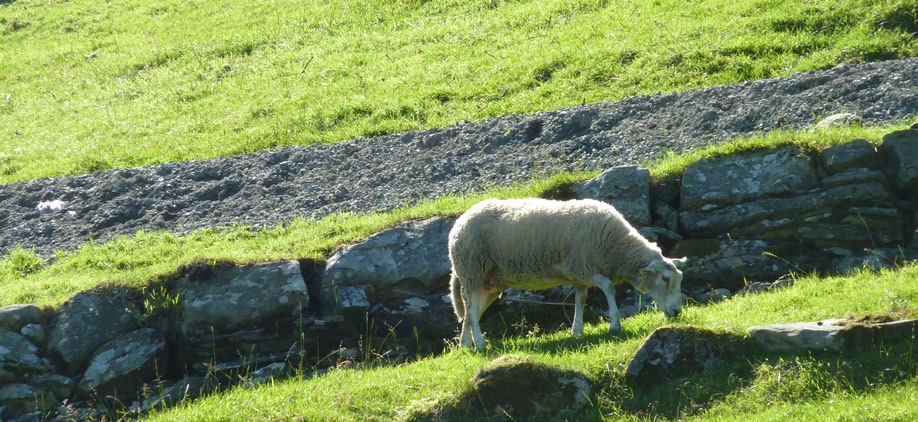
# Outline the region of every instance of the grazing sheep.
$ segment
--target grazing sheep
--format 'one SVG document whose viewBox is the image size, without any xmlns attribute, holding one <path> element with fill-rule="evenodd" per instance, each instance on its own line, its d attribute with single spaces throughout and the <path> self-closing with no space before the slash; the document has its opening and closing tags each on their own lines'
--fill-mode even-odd
<svg viewBox="0 0 918 422">
<path fill-rule="evenodd" d="M 461 344 L 466 347 L 486 348 L 478 321 L 486 308 L 507 288 L 538 290 L 561 285 L 575 285 L 575 307 L 572 335 L 581 335 L 583 331 L 583 309 L 589 287 L 596 286 L 605 293 L 609 307 L 610 332 L 621 331 L 620 315 L 615 302 L 613 281 L 627 280 L 636 288 L 651 295 L 667 316 L 674 317 L 680 313 L 682 303 L 681 288 L 682 274 L 680 270 L 686 260 L 665 258 L 658 247 L 646 240 L 610 205 L 595 200 L 557 201 L 530 198 L 507 200 L 489 199 L 474 205 L 457 220 L 449 235 L 449 255 L 452 265 L 451 291 L 454 309 L 462 325 Z"/>
</svg>

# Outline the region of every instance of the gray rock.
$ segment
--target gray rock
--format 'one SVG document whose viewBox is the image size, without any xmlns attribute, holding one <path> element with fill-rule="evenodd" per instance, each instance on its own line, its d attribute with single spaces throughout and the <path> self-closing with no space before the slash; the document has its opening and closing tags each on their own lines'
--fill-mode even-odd
<svg viewBox="0 0 918 422">
<path fill-rule="evenodd" d="M 54 320 L 52 329 L 48 339 L 48 351 L 52 358 L 63 364 L 65 373 L 69 375 L 76 375 L 83 372 L 93 353 L 98 346 L 138 327 L 138 321 L 134 316 L 138 312 L 126 292 L 112 289 L 82 292 L 73 296 L 62 306 Z"/>
<path fill-rule="evenodd" d="M 49 373 L 53 371 L 53 367 L 48 360 L 40 357 L 38 348 L 22 335 L 0 328 L 0 383 L 7 382 L 20 381 L 26 377 L 37 374 Z"/>
<path fill-rule="evenodd" d="M 70 397 L 76 387 L 76 383 L 72 378 L 57 374 L 45 374 L 31 377 L 29 380 L 29 385 L 36 387 L 51 394 L 60 401 L 65 400 Z"/>
<path fill-rule="evenodd" d="M 714 303 L 723 301 L 731 297 L 733 293 L 729 290 L 724 288 L 717 288 L 707 292 L 703 291 L 692 296 L 698 302 L 702 304 Z"/>
<path fill-rule="evenodd" d="M 20 334 L 21 334 L 35 344 L 43 344 L 46 337 L 46 332 L 43 325 L 37 324 L 27 324 L 20 329 Z"/>
<path fill-rule="evenodd" d="M 793 271 L 802 272 L 814 270 L 827 260 L 818 249 L 788 242 L 773 242 L 757 240 L 686 239 L 678 243 L 671 254 L 675 256 L 685 256 L 689 258 L 684 273 L 683 288 L 704 287 L 714 286 L 735 290 L 742 288 L 747 280 L 772 281 Z"/>
<path fill-rule="evenodd" d="M 849 113 L 837 113 L 827 117 L 818 122 L 815 126 L 816 129 L 823 129 L 855 125 L 859 125 L 863 123 L 863 118 L 855 114 Z"/>
<path fill-rule="evenodd" d="M 42 319 L 42 310 L 36 306 L 27 304 L 16 304 L 0 308 L 0 328 L 5 328 L 11 331 L 19 331 L 24 325 L 41 323 Z"/>
<path fill-rule="evenodd" d="M 810 350 L 842 350 L 843 342 L 838 333 L 842 327 L 839 323 L 841 319 L 831 319 L 817 322 L 809 322 L 755 326 L 747 329 L 753 341 L 761 348 L 770 352 L 788 352 Z"/>
<path fill-rule="evenodd" d="M 918 197 L 918 130 L 910 129 L 890 133 L 884 136 L 880 149 L 883 168 L 889 177 L 892 185 L 895 189 L 909 193 L 913 197 Z"/>
<path fill-rule="evenodd" d="M 650 205 L 650 177 L 649 170 L 632 166 L 622 166 L 609 169 L 600 175 L 582 183 L 573 185 L 570 189 L 582 199 L 596 199 L 613 205 L 631 224 L 638 226 L 645 226 L 651 224 Z"/>
<path fill-rule="evenodd" d="M 904 223 L 904 216 L 893 205 L 894 199 L 881 183 L 844 185 L 788 198 L 772 198 L 705 211 L 680 212 L 680 222 L 684 235 L 698 238 L 722 236 L 727 232 L 731 237 L 770 240 L 803 240 L 821 246 L 852 246 L 861 245 L 873 238 L 876 246 L 900 244 L 903 236 L 901 228 Z M 820 242 L 826 238 L 829 242 Z"/>
<path fill-rule="evenodd" d="M 869 141 L 862 139 L 856 139 L 856 140 L 824 149 L 821 154 L 822 164 L 829 173 L 834 174 L 854 168 L 864 168 L 877 169 L 877 154 L 876 149 Z"/>
<path fill-rule="evenodd" d="M 183 329 L 192 330 L 202 329 L 207 333 L 212 326 L 223 327 L 241 327 L 258 326 L 276 315 L 291 316 L 297 314 L 309 306 L 309 294 L 297 261 L 284 261 L 280 262 L 225 268 L 214 268 L 212 273 L 202 276 L 188 275 L 180 279 L 177 284 L 183 312 Z"/>
<path fill-rule="evenodd" d="M 53 396 L 53 394 L 43 388 L 21 383 L 9 383 L 4 385 L 0 385 L 0 407 L 6 408 L 1 416 L 6 420 L 15 420 L 22 415 L 32 412 L 43 412 L 51 409 L 56 405 L 59 398 Z"/>
<path fill-rule="evenodd" d="M 329 309 L 335 309 L 343 300 L 335 292 L 347 292 L 344 287 L 363 287 L 369 300 L 374 302 L 391 298 L 405 298 L 426 294 L 446 286 L 451 266 L 448 258 L 447 243 L 448 233 L 456 219 L 450 218 L 435 218 L 422 221 L 414 221 L 384 230 L 357 244 L 349 246 L 335 253 L 328 261 L 322 280 L 323 297 Z"/>
<path fill-rule="evenodd" d="M 100 397 L 113 396 L 124 399 L 136 397 L 137 389 L 143 382 L 152 380 L 159 375 L 163 375 L 168 371 L 166 354 L 166 344 L 164 340 L 157 337 L 154 329 L 146 328 L 130 332 L 100 346 L 90 363 L 78 385 L 78 391 L 84 397 L 90 397 L 93 393 Z"/>
<path fill-rule="evenodd" d="M 188 400 L 194 399 L 219 389 L 219 385 L 216 379 L 212 377 L 195 376 L 193 377 L 186 377 L 165 387 L 158 393 L 146 398 L 134 407 L 135 411 L 146 412 L 153 409 L 161 409 Z"/>
<path fill-rule="evenodd" d="M 243 385 L 247 387 L 253 387 L 258 385 L 272 382 L 276 380 L 280 380 L 288 377 L 296 371 L 289 364 L 282 362 L 276 362 L 260 368 L 252 372 L 245 380 Z"/>
<path fill-rule="evenodd" d="M 727 156 L 700 160 L 686 168 L 683 175 L 682 196 L 681 206 L 683 210 L 695 211 L 714 209 L 727 205 L 737 204 L 767 198 L 805 192 L 818 186 L 819 176 L 814 165 L 798 146 L 789 146 L 773 151 L 762 151 L 736 156 Z"/>
<path fill-rule="evenodd" d="M 629 384 L 639 386 L 649 386 L 660 380 L 670 379 L 715 368 L 738 356 L 743 355 L 742 351 L 746 348 L 746 341 L 739 336 L 688 326 L 660 327 L 650 335 L 639 348 L 626 367 L 625 378 Z"/>
<path fill-rule="evenodd" d="M 346 286 L 336 289 L 335 294 L 337 301 L 333 305 L 334 312 L 352 317 L 359 318 L 366 314 L 370 306 L 369 300 L 367 296 L 366 289 L 362 287 L 351 287 Z"/>
</svg>

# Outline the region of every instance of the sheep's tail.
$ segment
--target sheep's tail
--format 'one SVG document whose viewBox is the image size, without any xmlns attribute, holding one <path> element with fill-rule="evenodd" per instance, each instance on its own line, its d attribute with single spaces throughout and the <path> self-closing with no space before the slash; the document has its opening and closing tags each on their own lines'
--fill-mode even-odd
<svg viewBox="0 0 918 422">
<path fill-rule="evenodd" d="M 460 322 L 464 319 L 465 315 L 465 308 L 464 303 L 461 292 L 461 284 L 457 276 L 454 271 L 451 275 L 450 288 L 451 286 L 451 294 L 454 310 Z"/>
</svg>

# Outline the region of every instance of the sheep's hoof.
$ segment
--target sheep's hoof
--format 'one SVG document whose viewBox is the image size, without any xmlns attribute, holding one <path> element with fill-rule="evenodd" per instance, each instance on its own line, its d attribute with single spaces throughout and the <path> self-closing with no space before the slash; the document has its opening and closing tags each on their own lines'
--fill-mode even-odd
<svg viewBox="0 0 918 422">
<path fill-rule="evenodd" d="M 618 334 L 622 332 L 622 328 L 620 323 L 616 323 L 618 324 L 611 324 L 610 327 L 609 332 L 613 334 Z"/>
</svg>

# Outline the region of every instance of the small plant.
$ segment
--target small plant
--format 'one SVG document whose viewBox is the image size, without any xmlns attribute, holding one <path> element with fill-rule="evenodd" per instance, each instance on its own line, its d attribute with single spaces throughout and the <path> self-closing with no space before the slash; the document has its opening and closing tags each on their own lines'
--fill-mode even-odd
<svg viewBox="0 0 918 422">
<path fill-rule="evenodd" d="M 25 277 L 37 272 L 43 268 L 44 264 L 43 260 L 34 250 L 30 250 L 19 247 L 11 249 L 8 259 L 3 263 L 9 273 L 19 277 Z"/>
</svg>

